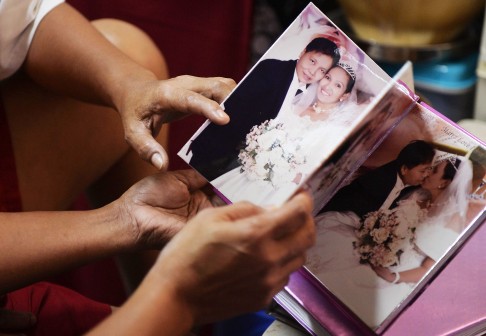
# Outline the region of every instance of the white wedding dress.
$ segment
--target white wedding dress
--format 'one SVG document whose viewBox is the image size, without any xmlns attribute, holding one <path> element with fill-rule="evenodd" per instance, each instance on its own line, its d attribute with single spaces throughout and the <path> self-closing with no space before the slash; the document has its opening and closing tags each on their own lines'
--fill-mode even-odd
<svg viewBox="0 0 486 336">
<path fill-rule="evenodd" d="M 371 327 L 375 327 L 381 324 L 385 319 L 413 289 L 414 284 L 403 283 L 393 284 L 379 277 L 368 264 L 360 264 L 358 255 L 354 252 L 353 243 L 356 239 L 355 231 L 360 225 L 359 219 L 354 213 L 326 212 L 316 217 L 317 237 L 315 246 L 308 253 L 306 268 L 310 270 L 316 278 L 353 311 L 367 324 Z M 401 255 L 399 265 L 390 267 L 391 271 L 398 272 L 419 267 L 425 258 L 412 244 L 408 244 Z"/>
<path fill-rule="evenodd" d="M 315 246 L 309 250 L 306 267 L 324 285 L 371 327 L 379 326 L 386 318 L 408 295 L 413 290 L 415 283 L 401 283 L 395 284 L 388 282 L 377 275 L 368 264 L 361 264 L 352 244 L 357 240 L 355 230 L 360 227 L 360 219 L 352 212 L 325 212 L 315 218 L 316 222 L 317 236 Z M 407 244 L 400 258 L 400 262 L 398 266 L 389 267 L 390 271 L 399 272 L 415 268 L 421 265 L 427 256 L 437 261 L 445 254 L 459 236 L 461 231 L 467 223 L 466 216 L 468 205 L 468 193 L 472 177 L 472 167 L 469 160 L 461 164 L 452 182 L 442 193 L 435 202 L 440 206 L 435 212 L 433 207 L 428 209 L 425 216 L 413 217 L 421 210 L 412 210 L 410 202 L 413 198 L 401 202 L 395 210 L 404 221 L 416 227 L 414 243 Z M 452 223 L 461 230 L 454 230 L 450 227 Z"/>
<path fill-rule="evenodd" d="M 280 129 L 260 135 L 261 141 L 270 144 L 280 143 L 286 154 L 301 158 L 300 163 L 291 168 L 287 168 L 284 161 L 275 165 L 275 173 L 271 181 L 266 180 L 262 175 L 256 176 L 246 172 L 239 166 L 210 182 L 223 195 L 233 203 L 238 201 L 247 200 L 259 205 L 280 205 L 293 194 L 302 183 L 304 179 L 326 159 L 350 131 L 350 113 L 334 113 L 330 119 L 323 121 L 313 121 L 307 116 L 298 116 L 292 111 L 287 111 L 283 115 L 279 114 L 271 124 L 281 124 Z M 273 155 L 271 151 L 256 155 L 256 170 L 263 171 L 268 163 L 267 159 Z M 265 160 L 259 160 L 265 156 Z M 276 162 L 280 159 L 274 158 Z"/>
</svg>

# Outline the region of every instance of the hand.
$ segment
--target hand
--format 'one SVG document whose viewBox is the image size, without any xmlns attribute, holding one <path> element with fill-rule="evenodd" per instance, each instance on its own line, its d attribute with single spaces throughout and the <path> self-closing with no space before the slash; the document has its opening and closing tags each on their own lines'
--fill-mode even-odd
<svg viewBox="0 0 486 336">
<path fill-rule="evenodd" d="M 260 309 L 270 303 L 272 297 L 287 284 L 290 274 L 302 266 L 305 261 L 305 252 L 315 242 L 315 232 L 313 219 L 311 214 L 312 202 L 308 194 L 300 193 L 280 208 L 266 209 L 244 202 L 228 206 L 204 210 L 188 224 L 163 250 L 149 276 L 155 284 L 165 284 L 174 289 L 177 302 L 182 302 L 193 317 L 195 323 L 205 323 Z"/>
<path fill-rule="evenodd" d="M 372 268 L 378 276 L 385 280 L 389 282 L 393 282 L 395 278 L 395 275 L 387 268 L 379 266 L 372 266 Z"/>
<path fill-rule="evenodd" d="M 193 169 L 174 172 L 159 173 L 145 178 L 133 186 L 115 202 L 122 223 L 128 225 L 136 244 L 142 247 L 151 247 L 160 248 L 169 240 L 201 209 L 212 207 L 211 201 L 205 193 L 199 190 L 208 183 Z"/>
<path fill-rule="evenodd" d="M 29 312 L 19 312 L 11 310 L 4 309 L 0 309 L 0 336 L 15 335 L 24 332 L 33 327 L 36 323 L 36 319 L 35 315 Z"/>
<path fill-rule="evenodd" d="M 219 77 L 209 78 L 203 78 L 188 76 L 180 76 L 165 81 L 149 80 L 128 83 L 124 91 L 120 96 L 120 101 L 116 104 L 121 116 L 126 138 L 128 142 L 142 158 L 161 170 L 166 170 L 168 163 L 168 156 L 163 148 L 153 137 L 157 135 L 163 124 L 178 119 L 189 114 L 196 114 L 204 116 L 217 124 L 224 124 L 228 122 L 229 118 L 219 105 L 237 84 L 231 79 Z"/>
</svg>

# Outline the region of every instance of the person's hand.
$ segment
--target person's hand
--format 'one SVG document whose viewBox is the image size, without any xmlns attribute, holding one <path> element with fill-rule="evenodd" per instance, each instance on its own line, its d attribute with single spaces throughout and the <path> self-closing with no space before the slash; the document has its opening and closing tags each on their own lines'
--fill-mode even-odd
<svg viewBox="0 0 486 336">
<path fill-rule="evenodd" d="M 378 276 L 385 280 L 389 282 L 393 282 L 395 278 L 395 275 L 387 268 L 379 266 L 372 266 L 372 268 Z"/>
<path fill-rule="evenodd" d="M 35 315 L 29 312 L 21 312 L 0 308 L 0 336 L 11 336 L 21 334 L 31 328 L 36 324 L 36 319 Z"/>
<path fill-rule="evenodd" d="M 290 275 L 304 264 L 306 250 L 315 243 L 315 230 L 312 214 L 312 200 L 308 194 L 300 193 L 280 208 L 264 209 L 246 202 L 237 203 L 229 206 L 203 210 L 182 229 L 163 250 L 148 277 L 152 283 L 166 284 L 168 288 L 174 289 L 175 300 L 185 307 L 184 311 L 189 311 L 195 323 L 205 323 L 260 309 L 269 304 L 273 296 L 287 284 Z"/>
<path fill-rule="evenodd" d="M 180 118 L 189 114 L 196 114 L 201 115 L 218 124 L 224 124 L 228 122 L 229 118 L 219 105 L 237 84 L 231 79 L 219 77 L 209 78 L 192 77 L 185 75 L 162 81 L 154 80 L 127 82 L 124 92 L 117 100 L 115 104 L 121 116 L 126 139 L 139 155 L 143 159 L 151 163 L 160 170 L 165 170 L 168 165 L 168 156 L 164 149 L 154 138 L 160 130 L 163 124 Z"/>
<path fill-rule="evenodd" d="M 145 178 L 133 186 L 114 203 L 117 208 L 116 212 L 121 222 L 128 226 L 136 245 L 146 248 L 151 247 L 160 248 L 170 239 L 200 210 L 212 206 L 207 194 L 199 190 L 208 183 L 193 169 L 179 171 L 160 173 Z"/>
</svg>

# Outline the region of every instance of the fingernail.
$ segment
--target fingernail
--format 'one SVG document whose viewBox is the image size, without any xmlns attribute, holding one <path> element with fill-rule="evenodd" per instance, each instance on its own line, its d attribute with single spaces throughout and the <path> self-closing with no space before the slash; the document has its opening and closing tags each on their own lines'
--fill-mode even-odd
<svg viewBox="0 0 486 336">
<path fill-rule="evenodd" d="M 226 114 L 223 110 L 219 109 L 214 111 L 216 112 L 215 113 L 217 117 L 221 119 L 226 118 Z"/>
<path fill-rule="evenodd" d="M 162 156 L 158 153 L 154 153 L 151 158 L 151 162 L 156 168 L 160 170 L 163 166 L 163 161 Z"/>
</svg>

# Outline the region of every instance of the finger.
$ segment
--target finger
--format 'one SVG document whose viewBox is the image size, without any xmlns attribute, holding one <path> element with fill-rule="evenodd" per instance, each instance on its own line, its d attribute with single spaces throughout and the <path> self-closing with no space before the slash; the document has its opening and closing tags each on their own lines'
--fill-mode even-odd
<svg viewBox="0 0 486 336">
<path fill-rule="evenodd" d="M 315 244 L 315 227 L 313 221 L 308 221 L 305 226 L 304 226 L 293 234 L 288 236 L 284 239 L 276 242 L 275 243 L 281 244 L 282 257 L 281 258 L 281 264 L 284 265 L 295 258 L 297 258 L 300 256 L 305 255 L 306 251 Z"/>
<path fill-rule="evenodd" d="M 178 88 L 173 89 L 179 91 L 174 95 L 180 99 L 174 101 L 178 105 L 173 105 L 172 109 L 176 111 L 188 114 L 195 114 L 200 115 L 219 125 L 223 125 L 229 123 L 229 117 L 217 102 L 197 93 Z"/>
<path fill-rule="evenodd" d="M 307 250 L 315 244 L 315 226 L 312 219 L 308 219 L 305 224 L 296 231 L 290 235 L 287 235 L 284 239 L 276 240 L 270 240 L 267 244 L 267 252 L 275 257 L 275 259 L 280 266 L 286 265 L 293 260 L 297 258 L 300 258 L 306 254 Z"/>
<path fill-rule="evenodd" d="M 35 325 L 36 321 L 35 315 L 29 312 L 21 312 L 4 309 L 0 309 L 0 330 L 21 331 L 30 328 Z"/>
<path fill-rule="evenodd" d="M 174 81 L 178 81 L 177 86 L 192 91 L 200 93 L 202 95 L 219 103 L 223 102 L 226 98 L 232 91 L 236 85 L 235 81 L 229 78 L 221 77 L 213 77 L 205 78 L 190 76 L 180 76 L 173 79 Z"/>
<path fill-rule="evenodd" d="M 231 87 L 226 84 L 223 80 L 207 78 L 201 78 L 189 76 L 180 76 L 160 83 L 160 91 L 162 106 L 169 104 L 169 109 L 180 113 L 201 115 L 218 124 L 226 124 L 230 119 L 219 104 L 231 91 Z"/>
<path fill-rule="evenodd" d="M 258 221 L 258 215 L 264 213 L 264 209 L 249 202 L 238 202 L 231 205 L 224 206 L 213 208 L 211 210 L 214 215 L 213 220 L 218 220 L 224 223 L 229 223 L 231 228 L 233 228 L 236 230 L 227 230 L 226 232 L 229 236 L 229 234 L 234 233 L 238 238 L 241 233 L 240 227 L 249 228 L 252 226 L 248 220 Z"/>
<path fill-rule="evenodd" d="M 269 220 L 270 225 L 268 227 L 274 239 L 282 239 L 294 232 L 304 225 L 307 221 L 311 219 L 312 200 L 308 193 L 304 192 L 301 192 L 295 196 L 281 207 L 275 210 L 269 210 L 268 216 L 273 218 Z"/>
<path fill-rule="evenodd" d="M 167 171 L 169 162 L 168 155 L 165 150 L 153 137 L 150 130 L 146 128 L 143 124 L 137 121 L 138 125 L 136 129 L 130 129 L 125 131 L 126 140 L 129 144 L 138 154 L 142 159 L 150 163 L 159 170 Z"/>
<path fill-rule="evenodd" d="M 277 293 L 284 289 L 284 287 L 288 284 L 291 274 L 295 272 L 302 267 L 305 263 L 305 255 L 299 255 L 291 260 L 285 265 L 275 268 L 274 272 L 273 277 L 275 277 L 274 285 L 272 286 L 272 290 L 269 297 L 270 299 L 274 297 Z"/>
</svg>

